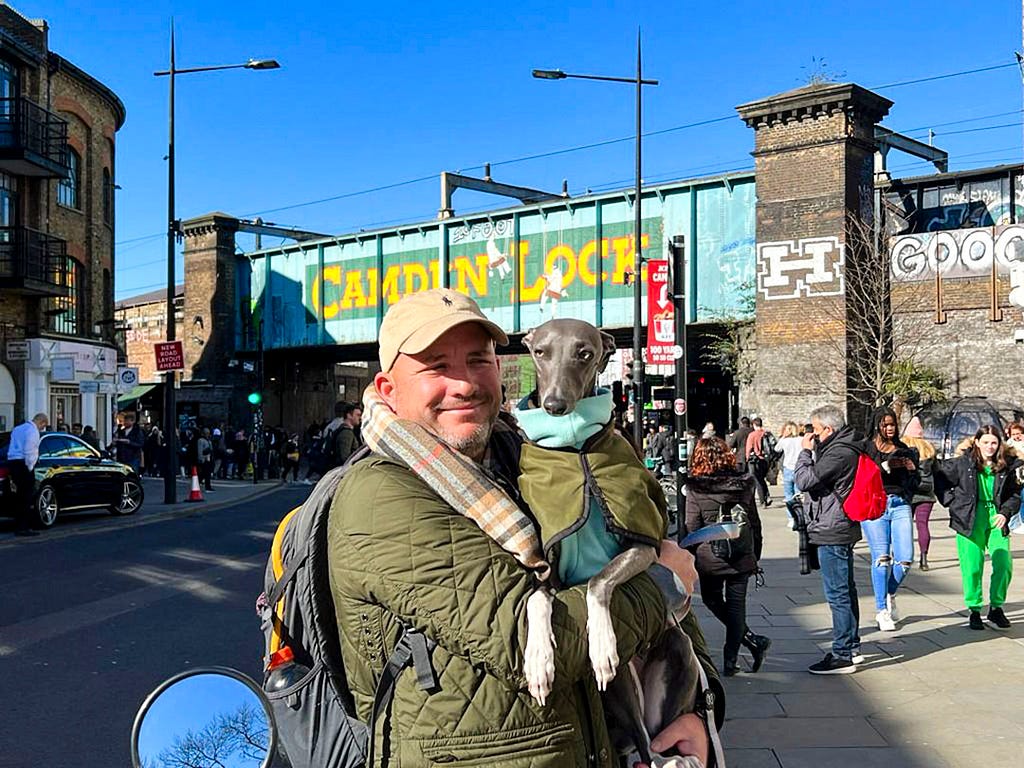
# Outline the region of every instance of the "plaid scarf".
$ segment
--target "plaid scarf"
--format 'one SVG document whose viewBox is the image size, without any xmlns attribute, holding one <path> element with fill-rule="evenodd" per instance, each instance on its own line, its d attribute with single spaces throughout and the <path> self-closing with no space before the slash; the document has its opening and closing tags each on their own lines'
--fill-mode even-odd
<svg viewBox="0 0 1024 768">
<path fill-rule="evenodd" d="M 539 537 L 531 520 L 505 492 L 475 463 L 467 459 L 415 422 L 399 418 L 370 385 L 364 392 L 363 400 L 364 410 L 361 432 L 366 443 L 374 452 L 394 459 L 405 465 L 456 511 L 472 520 L 500 547 L 514 556 L 523 565 L 534 572 L 541 581 L 549 576 L 550 566 L 543 558 Z"/>
</svg>

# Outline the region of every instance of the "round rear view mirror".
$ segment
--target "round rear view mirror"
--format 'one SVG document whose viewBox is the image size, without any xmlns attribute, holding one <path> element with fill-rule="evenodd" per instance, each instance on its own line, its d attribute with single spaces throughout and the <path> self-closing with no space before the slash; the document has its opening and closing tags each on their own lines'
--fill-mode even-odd
<svg viewBox="0 0 1024 768">
<path fill-rule="evenodd" d="M 131 738 L 132 761 L 135 768 L 176 768 L 180 766 L 199 768 L 269 768 L 276 749 L 276 730 L 268 702 L 257 684 L 244 674 L 227 667 L 206 667 L 186 671 L 166 680 L 146 698 L 136 717 Z"/>
</svg>

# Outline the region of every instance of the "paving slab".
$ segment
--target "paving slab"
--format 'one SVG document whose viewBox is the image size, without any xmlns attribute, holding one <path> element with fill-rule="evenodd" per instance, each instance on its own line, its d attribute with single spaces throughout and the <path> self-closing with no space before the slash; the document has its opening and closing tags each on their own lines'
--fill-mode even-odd
<svg viewBox="0 0 1024 768">
<path fill-rule="evenodd" d="M 740 718 L 730 721 L 723 733 L 723 739 L 727 746 L 746 747 L 769 747 L 775 750 L 800 747 L 878 747 L 887 745 L 881 734 L 863 717 L 807 718 L 789 717 L 782 721 L 759 718 Z"/>
<path fill-rule="evenodd" d="M 952 764 L 943 759 L 937 751 L 917 748 L 912 750 L 895 747 L 859 747 L 855 748 L 822 748 L 782 749 L 774 751 L 782 768 L 953 768 Z"/>
</svg>

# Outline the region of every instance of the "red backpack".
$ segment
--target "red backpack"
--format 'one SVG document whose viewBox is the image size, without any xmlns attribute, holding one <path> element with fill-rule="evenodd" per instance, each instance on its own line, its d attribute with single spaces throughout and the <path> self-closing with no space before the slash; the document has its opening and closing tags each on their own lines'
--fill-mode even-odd
<svg viewBox="0 0 1024 768">
<path fill-rule="evenodd" d="M 853 484 L 842 505 L 845 513 L 851 521 L 860 522 L 878 519 L 886 512 L 887 496 L 883 485 L 880 468 L 870 457 L 863 453 L 859 453 Z"/>
</svg>

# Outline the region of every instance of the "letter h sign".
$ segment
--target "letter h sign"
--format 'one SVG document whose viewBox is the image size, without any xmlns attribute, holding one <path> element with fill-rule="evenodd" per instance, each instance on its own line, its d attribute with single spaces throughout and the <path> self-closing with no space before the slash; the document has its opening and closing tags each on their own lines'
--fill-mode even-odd
<svg viewBox="0 0 1024 768">
<path fill-rule="evenodd" d="M 820 296 L 843 295 L 844 281 L 845 248 L 835 236 L 757 244 L 758 276 L 758 289 L 766 300 L 775 300 L 797 298 L 801 296 Z"/>
</svg>

